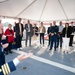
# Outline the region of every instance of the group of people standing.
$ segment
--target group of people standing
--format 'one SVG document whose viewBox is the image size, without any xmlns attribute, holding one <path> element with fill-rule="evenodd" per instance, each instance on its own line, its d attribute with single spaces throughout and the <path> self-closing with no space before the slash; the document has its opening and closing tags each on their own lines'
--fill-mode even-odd
<svg viewBox="0 0 75 75">
<path fill-rule="evenodd" d="M 65 23 L 65 28 L 63 25 L 61 20 L 59 23 L 59 25 L 56 25 L 56 21 L 53 21 L 53 25 L 51 22 L 50 25 L 47 30 L 47 32 L 49 39 L 48 46 L 50 46 L 50 50 L 52 50 L 54 44 L 54 48 L 55 52 L 57 47 L 58 49 L 59 45 L 60 44 L 60 48 L 62 48 L 63 37 L 65 37 L 70 38 L 69 45 L 70 46 L 72 46 L 73 41 L 73 37 L 72 33 L 74 33 L 75 29 L 74 30 L 73 22 L 71 22 L 71 26 L 69 26 L 69 23 Z M 16 42 L 17 50 L 18 50 L 22 49 L 21 44 L 21 42 L 23 34 L 23 31 L 25 28 L 26 32 L 26 40 L 25 44 L 27 48 L 28 44 L 27 46 L 28 42 L 28 38 L 29 40 L 29 46 L 31 47 L 32 36 L 35 35 L 36 35 L 37 38 L 39 34 L 40 36 L 40 46 L 42 44 L 44 47 L 44 37 L 46 30 L 45 26 L 44 26 L 43 22 L 41 22 L 39 27 L 38 28 L 36 24 L 34 24 L 34 27 L 30 22 L 30 21 L 29 19 L 25 25 L 25 27 L 23 27 L 23 24 L 21 22 L 21 18 L 19 18 L 19 22 L 15 24 L 15 26 L 14 30 L 16 38 Z"/>
<path fill-rule="evenodd" d="M 29 41 L 29 45 L 31 48 L 32 44 L 31 46 L 32 37 L 33 35 L 37 36 L 34 38 L 38 37 L 39 34 L 40 36 L 40 45 L 43 45 L 44 47 L 44 36 L 46 32 L 46 29 L 43 23 L 44 22 L 41 22 L 39 27 L 38 28 L 36 24 L 34 24 L 34 27 L 30 22 L 30 20 L 27 20 L 27 22 L 24 27 L 23 24 L 21 22 L 21 18 L 19 18 L 18 21 L 18 23 L 15 23 L 14 29 L 13 31 L 12 26 L 13 25 L 9 24 L 7 29 L 3 33 L 6 37 L 7 43 L 9 43 L 9 46 L 4 50 L 6 50 L 6 54 L 11 53 L 12 53 L 11 48 L 12 50 L 12 44 L 14 41 L 14 34 L 16 39 L 16 41 L 15 39 L 16 45 L 17 50 L 21 50 L 22 48 L 21 42 L 22 40 L 24 28 L 26 31 L 26 37 L 25 41 L 26 39 L 25 44 L 27 48 L 28 45 L 28 39 Z M 49 39 L 48 46 L 50 46 L 50 49 L 51 51 L 54 45 L 54 49 L 56 52 L 56 48 L 58 48 L 59 47 L 59 43 L 60 43 L 60 48 L 62 48 L 63 37 L 71 38 L 70 39 L 69 46 L 72 46 L 73 40 L 73 35 L 70 34 L 74 33 L 75 29 L 74 30 L 73 22 L 71 22 L 71 26 L 69 26 L 69 23 L 65 23 L 65 28 L 63 25 L 61 20 L 59 23 L 59 27 L 57 24 L 56 26 L 56 21 L 53 21 L 53 25 L 51 22 L 50 25 L 47 30 L 48 37 Z"/>
<path fill-rule="evenodd" d="M 54 48 L 55 52 L 57 47 L 58 48 L 59 47 L 59 43 L 60 43 L 60 48 L 62 48 L 63 38 L 66 38 L 64 37 L 69 38 L 70 38 L 69 45 L 70 46 L 74 46 L 72 45 L 73 43 L 73 39 L 74 35 L 71 34 L 74 33 L 75 29 L 74 30 L 73 22 L 71 22 L 71 26 L 69 26 L 69 23 L 65 23 L 65 28 L 62 24 L 62 21 L 59 22 L 59 26 L 56 25 L 56 21 L 53 21 L 53 26 L 51 22 L 50 24 L 50 28 L 49 26 L 47 32 L 48 33 L 49 39 L 49 44 L 47 44 L 51 47 L 50 48 L 51 51 L 54 43 Z"/>
<path fill-rule="evenodd" d="M 11 53 L 12 53 L 11 49 L 12 47 L 12 43 L 14 40 L 14 31 L 12 30 L 12 26 L 13 25 L 9 24 L 7 29 L 6 29 L 4 33 L 4 30 L 3 25 L 1 19 L 0 22 L 0 44 L 6 44 L 7 42 L 8 46 L 8 47 L 3 50 L 3 54 L 5 50 L 5 52 L 6 54 Z M 4 35 L 5 35 L 5 36 L 4 37 Z"/>
<path fill-rule="evenodd" d="M 41 22 L 39 27 L 36 26 L 36 24 L 34 24 L 34 28 L 28 19 L 27 24 L 25 24 L 25 27 L 23 27 L 23 24 L 21 22 L 21 18 L 19 18 L 18 21 L 19 22 L 15 24 L 14 30 L 13 31 L 12 26 L 13 25 L 9 24 L 7 29 L 6 29 L 4 33 L 3 26 L 1 23 L 1 19 L 0 22 L 0 58 L 1 56 L 0 61 L 0 69 L 2 65 L 5 64 L 5 60 L 4 49 L 6 50 L 6 54 L 11 53 L 12 53 L 11 48 L 12 50 L 12 44 L 14 41 L 14 35 L 15 33 L 16 42 L 17 50 L 18 50 L 22 49 L 21 40 L 22 42 L 23 32 L 25 28 L 26 31 L 26 43 L 25 44 L 27 48 L 28 44 L 27 46 L 28 42 L 28 38 L 29 40 L 29 45 L 31 48 L 31 37 L 34 35 L 36 35 L 37 38 L 40 33 L 40 46 L 42 43 L 44 47 L 44 36 L 46 31 L 45 25 L 44 27 L 43 22 Z M 54 44 L 54 48 L 55 52 L 57 47 L 58 48 L 59 47 L 59 43 L 60 43 L 60 48 L 62 48 L 63 38 L 70 38 L 69 42 L 69 46 L 74 46 L 72 45 L 73 43 L 73 39 L 74 35 L 73 34 L 75 31 L 75 27 L 73 26 L 73 22 L 71 22 L 71 26 L 69 26 L 69 23 L 65 23 L 65 27 L 63 26 L 62 21 L 59 22 L 59 26 L 56 25 L 56 21 L 53 21 L 53 25 L 51 22 L 50 25 L 47 30 L 47 32 L 49 39 L 48 45 L 50 48 L 51 51 L 53 47 Z M 6 39 L 6 42 L 2 41 L 5 39 Z M 3 37 L 4 34 L 6 37 Z M 43 41 L 43 42 L 41 41 L 42 39 Z M 29 55 L 30 57 L 30 54 Z"/>
<path fill-rule="evenodd" d="M 30 57 L 33 53 L 23 53 L 20 55 L 18 56 L 13 60 L 7 63 L 5 62 L 5 50 L 6 50 L 7 53 L 6 54 L 9 52 L 9 53 L 12 53 L 11 48 L 12 48 L 12 42 L 14 42 L 14 31 L 12 30 L 12 25 L 11 24 L 8 24 L 8 28 L 5 30 L 5 32 L 4 32 L 3 25 L 0 19 L 0 75 L 8 75 L 11 72 L 15 70 L 16 70 L 16 66 L 20 63 L 20 61 L 24 60 Z M 3 36 L 5 35 L 6 37 Z M 4 50 L 4 49 L 6 49 Z M 6 41 L 5 41 L 6 40 Z"/>
<path fill-rule="evenodd" d="M 25 28 L 26 32 L 26 40 L 25 44 L 27 48 L 28 41 L 29 39 L 29 45 L 31 48 L 31 37 L 34 35 L 36 35 L 37 38 L 39 33 L 40 35 L 40 44 L 42 44 L 41 40 L 43 39 L 43 47 L 44 45 L 44 35 L 46 31 L 45 27 L 43 26 L 43 22 L 41 22 L 41 26 L 39 28 L 35 25 L 37 24 L 34 24 L 34 28 L 30 22 L 30 20 L 27 21 L 27 25 L 26 23 L 24 28 L 22 23 L 21 25 L 21 19 L 19 19 L 19 23 L 16 23 L 14 29 L 15 34 L 16 38 L 16 42 L 17 50 L 18 50 L 22 49 L 21 44 L 21 42 L 23 34 L 23 31 Z"/>
</svg>

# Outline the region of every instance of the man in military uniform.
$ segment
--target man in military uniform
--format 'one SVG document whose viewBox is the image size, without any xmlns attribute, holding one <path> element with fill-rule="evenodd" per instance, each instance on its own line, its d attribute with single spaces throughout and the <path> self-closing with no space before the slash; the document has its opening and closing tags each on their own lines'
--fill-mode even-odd
<svg viewBox="0 0 75 75">
<path fill-rule="evenodd" d="M 51 44 L 50 49 L 51 51 L 54 43 L 54 50 L 56 51 L 57 40 L 58 34 L 57 36 L 58 32 L 58 26 L 56 25 L 56 21 L 53 21 L 53 24 L 51 32 Z"/>
<path fill-rule="evenodd" d="M 31 53 L 26 54 L 28 53 L 26 53 L 24 53 L 22 54 L 17 57 L 12 61 L 9 62 L 2 65 L 0 69 L 0 75 L 7 75 L 12 72 L 16 70 L 16 66 L 20 63 L 19 62 L 28 58 L 33 54 Z"/>
<path fill-rule="evenodd" d="M 8 43 L 4 44 L 2 40 L 4 38 L 2 36 L 3 32 L 3 28 L 0 24 L 0 68 L 1 66 L 1 65 L 5 64 L 5 60 L 4 49 L 5 48 L 8 46 Z"/>
</svg>

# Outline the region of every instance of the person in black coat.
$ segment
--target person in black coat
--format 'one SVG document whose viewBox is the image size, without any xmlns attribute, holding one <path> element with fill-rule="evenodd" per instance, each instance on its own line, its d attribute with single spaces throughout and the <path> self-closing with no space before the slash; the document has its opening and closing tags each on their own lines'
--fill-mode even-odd
<svg viewBox="0 0 75 75">
<path fill-rule="evenodd" d="M 20 22 L 16 23 L 15 27 L 15 31 L 16 41 L 17 50 L 18 50 L 22 49 L 21 45 L 22 47 L 21 42 L 23 36 L 23 32 L 24 28 L 23 30 L 23 24 L 21 22 L 21 18 L 18 19 L 18 21 Z"/>
<path fill-rule="evenodd" d="M 65 23 L 65 28 L 63 30 L 63 37 L 65 37 L 70 38 L 71 34 L 71 26 L 70 28 L 69 23 Z M 70 40 L 69 42 L 69 47 L 70 45 Z"/>
<path fill-rule="evenodd" d="M 71 29 L 69 25 L 69 23 L 65 23 L 65 26 L 63 30 L 63 37 L 65 37 L 70 38 L 71 32 L 71 30 L 69 29 Z"/>
<path fill-rule="evenodd" d="M 73 38 L 75 36 L 71 34 L 74 33 L 74 29 L 73 22 L 71 22 L 70 31 L 71 31 L 70 40 L 69 46 L 72 46 L 73 42 Z"/>
</svg>

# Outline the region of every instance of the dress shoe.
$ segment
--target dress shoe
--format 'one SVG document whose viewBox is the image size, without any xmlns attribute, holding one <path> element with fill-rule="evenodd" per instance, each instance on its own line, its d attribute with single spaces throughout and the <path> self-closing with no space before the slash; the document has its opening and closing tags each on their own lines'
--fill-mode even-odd
<svg viewBox="0 0 75 75">
<path fill-rule="evenodd" d="M 24 48 L 21 47 L 18 49 L 22 50 Z"/>
<path fill-rule="evenodd" d="M 5 55 L 8 55 L 8 52 L 6 52 Z"/>
<path fill-rule="evenodd" d="M 8 52 L 12 54 L 12 51 L 10 51 Z"/>
<path fill-rule="evenodd" d="M 17 48 L 17 52 L 18 51 L 21 49 Z"/>
<path fill-rule="evenodd" d="M 51 50 L 53 49 L 48 49 Z"/>
</svg>

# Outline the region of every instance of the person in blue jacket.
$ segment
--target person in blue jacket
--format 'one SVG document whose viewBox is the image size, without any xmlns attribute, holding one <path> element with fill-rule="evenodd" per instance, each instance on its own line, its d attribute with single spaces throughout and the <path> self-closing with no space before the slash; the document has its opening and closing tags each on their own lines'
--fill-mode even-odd
<svg viewBox="0 0 75 75">
<path fill-rule="evenodd" d="M 8 46 L 8 43 L 4 44 L 3 39 L 2 41 L 3 38 L 2 37 L 3 31 L 2 33 L 2 28 L 0 28 L 0 68 L 1 66 L 1 65 L 5 64 L 5 60 L 4 49 L 5 48 Z"/>
<path fill-rule="evenodd" d="M 31 57 L 33 53 L 22 53 L 21 55 L 17 56 L 14 60 L 9 62 L 2 65 L 0 69 L 0 75 L 7 75 L 12 72 L 16 70 L 16 66 L 20 63 L 20 61 L 24 60 L 30 57 L 30 55 Z"/>
</svg>

